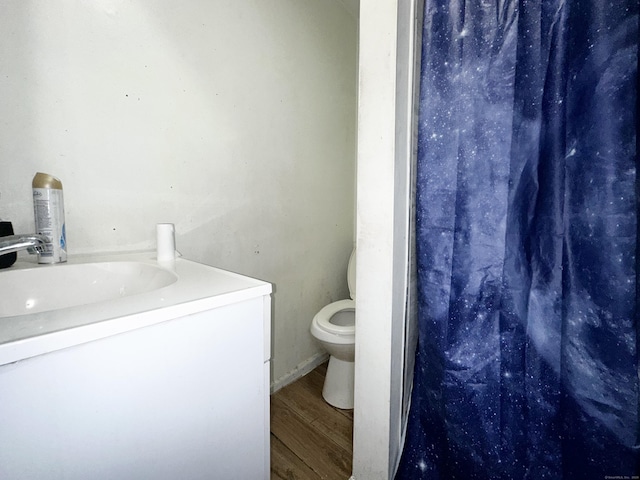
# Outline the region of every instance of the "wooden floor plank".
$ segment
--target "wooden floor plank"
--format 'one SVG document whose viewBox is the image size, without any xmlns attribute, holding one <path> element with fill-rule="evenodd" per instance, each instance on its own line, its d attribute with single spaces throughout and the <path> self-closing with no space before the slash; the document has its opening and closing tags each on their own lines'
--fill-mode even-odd
<svg viewBox="0 0 640 480">
<path fill-rule="evenodd" d="M 312 470 L 276 437 L 272 433 L 271 438 L 271 480 L 319 480 L 322 478 Z"/>
<path fill-rule="evenodd" d="M 336 480 L 349 478 L 352 461 L 352 441 L 353 411 L 337 409 L 328 404 L 321 396 L 322 389 L 327 369 L 326 362 L 305 376 L 272 395 L 271 474 L 272 480 L 312 480 L 325 479 Z"/>
<path fill-rule="evenodd" d="M 281 442 L 317 474 L 322 478 L 330 480 L 349 479 L 351 471 L 352 453 L 312 427 L 304 418 L 290 409 L 287 404 L 274 394 L 271 399 L 271 431 Z"/>
<path fill-rule="evenodd" d="M 297 413 L 318 430 L 348 451 L 352 451 L 353 421 L 330 405 L 322 398 L 309 374 L 284 388 L 279 398 L 293 411 Z"/>
</svg>

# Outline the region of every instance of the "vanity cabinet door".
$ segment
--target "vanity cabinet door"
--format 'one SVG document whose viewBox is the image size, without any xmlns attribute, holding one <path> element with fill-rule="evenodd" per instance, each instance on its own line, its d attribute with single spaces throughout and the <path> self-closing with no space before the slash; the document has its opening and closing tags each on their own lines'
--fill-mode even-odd
<svg viewBox="0 0 640 480">
<path fill-rule="evenodd" d="M 253 299 L 176 319 L 28 359 L 0 367 L 0 476 L 3 480 L 20 479 L 143 479 L 268 479 L 269 449 L 264 433 L 268 426 L 268 361 L 269 352 L 265 352 L 265 299 Z"/>
</svg>

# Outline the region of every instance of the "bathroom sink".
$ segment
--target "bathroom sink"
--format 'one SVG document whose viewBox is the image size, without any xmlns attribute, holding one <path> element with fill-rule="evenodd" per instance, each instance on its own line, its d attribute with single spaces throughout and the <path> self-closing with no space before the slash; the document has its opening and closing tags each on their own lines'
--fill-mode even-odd
<svg viewBox="0 0 640 480">
<path fill-rule="evenodd" d="M 42 312 L 95 303 L 148 292 L 170 285 L 177 281 L 177 275 L 157 265 L 134 261 L 107 261 L 93 263 L 65 264 L 8 270 L 0 272 L 0 311 L 0 318 Z"/>
</svg>

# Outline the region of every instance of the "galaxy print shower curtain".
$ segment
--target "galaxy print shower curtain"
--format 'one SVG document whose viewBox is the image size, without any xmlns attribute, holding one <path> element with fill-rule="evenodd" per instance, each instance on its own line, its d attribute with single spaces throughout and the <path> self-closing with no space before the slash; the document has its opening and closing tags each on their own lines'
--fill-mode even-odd
<svg viewBox="0 0 640 480">
<path fill-rule="evenodd" d="M 638 472 L 638 242 L 637 118 L 638 0 L 425 0 L 420 96 L 416 210 L 419 338 L 412 398 L 404 449 L 396 477 L 403 480 L 508 479 L 582 479 L 633 478 Z"/>
</svg>

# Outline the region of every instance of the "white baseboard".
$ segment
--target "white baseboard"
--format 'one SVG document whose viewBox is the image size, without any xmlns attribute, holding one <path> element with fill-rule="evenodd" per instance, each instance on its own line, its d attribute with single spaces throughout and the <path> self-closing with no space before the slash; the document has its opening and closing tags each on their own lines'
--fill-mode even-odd
<svg viewBox="0 0 640 480">
<path fill-rule="evenodd" d="M 293 370 L 271 383 L 270 390 L 271 394 L 272 394 L 291 383 L 304 376 L 313 370 L 319 365 L 325 362 L 330 356 L 326 353 L 318 353 L 297 365 Z"/>
</svg>

